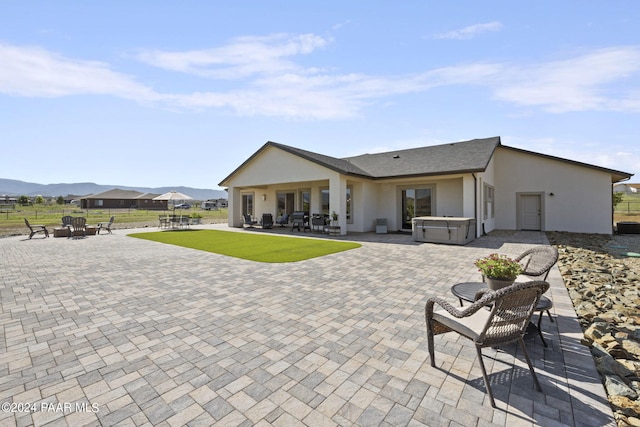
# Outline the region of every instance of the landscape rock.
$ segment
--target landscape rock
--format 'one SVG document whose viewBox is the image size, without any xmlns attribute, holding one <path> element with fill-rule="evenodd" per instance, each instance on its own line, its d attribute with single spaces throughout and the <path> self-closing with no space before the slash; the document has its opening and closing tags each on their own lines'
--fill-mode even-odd
<svg viewBox="0 0 640 427">
<path fill-rule="evenodd" d="M 601 375 L 618 426 L 640 426 L 640 259 L 624 256 L 629 252 L 640 253 L 640 235 L 611 236 L 564 233 L 547 233 L 549 240 L 559 251 L 558 267 L 584 331 L 583 344 L 590 346 L 597 368 Z"/>
</svg>

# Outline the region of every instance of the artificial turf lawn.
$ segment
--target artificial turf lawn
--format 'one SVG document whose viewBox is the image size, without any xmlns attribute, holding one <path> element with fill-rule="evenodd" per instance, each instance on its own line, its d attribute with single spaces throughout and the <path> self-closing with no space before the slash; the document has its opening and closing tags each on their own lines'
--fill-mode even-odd
<svg viewBox="0 0 640 427">
<path fill-rule="evenodd" d="M 308 238 L 298 238 L 212 230 L 176 230 L 174 231 L 166 231 L 130 234 L 128 236 L 169 244 L 201 250 L 238 258 L 260 262 L 275 263 L 294 262 L 344 251 L 360 247 L 358 243 Z"/>
</svg>

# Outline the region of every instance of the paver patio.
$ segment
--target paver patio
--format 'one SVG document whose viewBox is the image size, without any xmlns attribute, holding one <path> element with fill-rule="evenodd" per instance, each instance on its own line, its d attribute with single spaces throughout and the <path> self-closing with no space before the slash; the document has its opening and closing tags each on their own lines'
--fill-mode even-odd
<svg viewBox="0 0 640 427">
<path fill-rule="evenodd" d="M 430 295 L 442 295 L 457 303 L 448 290 L 453 283 L 479 279 L 473 260 L 495 251 L 515 255 L 532 245 L 547 243 L 543 233 L 527 232 L 505 237 L 481 237 L 465 247 L 416 243 L 409 236 L 364 234 L 346 237 L 364 243 L 359 249 L 290 264 L 263 264 L 127 237 L 125 229 L 77 240 L 55 238 L 26 240 L 26 236 L 0 239 L 0 383 L 0 425 L 161 425 L 223 425 L 328 426 L 332 425 L 499 426 L 615 426 L 611 410 L 588 348 L 580 344 L 582 333 L 556 266 L 549 277 L 555 324 L 545 318 L 542 322 L 548 349 L 536 337 L 526 341 L 544 392 L 534 391 L 529 371 L 514 347 L 483 350 L 498 408 L 494 410 L 487 400 L 475 348 L 455 333 L 436 337 L 436 368 L 429 367 L 423 306 Z M 226 229 L 226 225 L 200 227 Z"/>
</svg>

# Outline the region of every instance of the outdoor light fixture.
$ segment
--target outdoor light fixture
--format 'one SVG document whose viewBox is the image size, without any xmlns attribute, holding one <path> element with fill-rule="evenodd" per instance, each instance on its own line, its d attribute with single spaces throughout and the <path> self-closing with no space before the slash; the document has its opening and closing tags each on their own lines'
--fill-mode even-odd
<svg viewBox="0 0 640 427">
<path fill-rule="evenodd" d="M 267 198 L 266 194 L 263 194 L 262 196 L 262 200 L 265 201 L 266 201 L 266 196 Z"/>
</svg>

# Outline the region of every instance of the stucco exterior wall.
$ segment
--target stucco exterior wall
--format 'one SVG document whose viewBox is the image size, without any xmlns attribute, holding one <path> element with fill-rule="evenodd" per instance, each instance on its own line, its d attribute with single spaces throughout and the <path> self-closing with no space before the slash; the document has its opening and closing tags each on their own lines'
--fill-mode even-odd
<svg viewBox="0 0 640 427">
<path fill-rule="evenodd" d="M 612 191 L 610 174 L 598 170 L 540 156 L 499 147 L 495 154 L 495 175 L 496 229 L 517 229 L 518 223 L 517 205 L 519 193 L 532 194 L 541 193 L 542 200 L 543 230 L 608 234 L 612 234 Z"/>
</svg>

